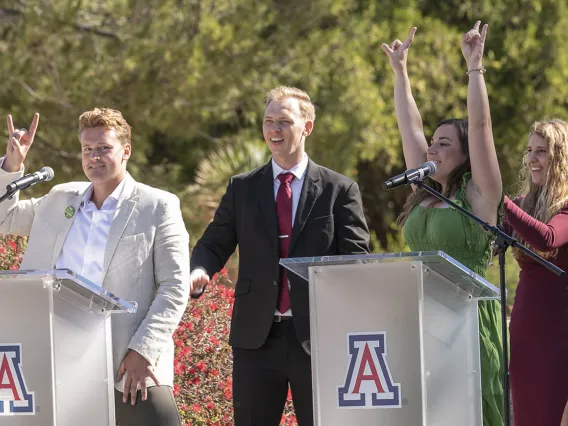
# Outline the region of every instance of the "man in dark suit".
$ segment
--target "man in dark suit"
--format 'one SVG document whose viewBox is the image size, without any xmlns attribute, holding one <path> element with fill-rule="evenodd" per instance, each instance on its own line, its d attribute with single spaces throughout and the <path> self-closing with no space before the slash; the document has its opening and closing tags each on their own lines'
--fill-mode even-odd
<svg viewBox="0 0 568 426">
<path fill-rule="evenodd" d="M 263 125 L 264 138 L 272 154 L 272 160 L 256 170 L 232 177 L 213 219 L 194 249 L 191 260 L 193 297 L 199 297 L 212 275 L 218 272 L 239 244 L 239 275 L 235 290 L 235 298 L 229 342 L 233 348 L 233 401 L 236 426 L 278 426 L 290 385 L 299 426 L 313 425 L 311 366 L 308 351 L 310 338 L 308 284 L 279 266 L 279 258 L 369 253 L 369 232 L 364 216 L 358 185 L 346 177 L 314 163 L 305 153 L 305 139 L 313 130 L 315 111 L 308 94 L 296 88 L 278 87 L 267 94 Z"/>
</svg>

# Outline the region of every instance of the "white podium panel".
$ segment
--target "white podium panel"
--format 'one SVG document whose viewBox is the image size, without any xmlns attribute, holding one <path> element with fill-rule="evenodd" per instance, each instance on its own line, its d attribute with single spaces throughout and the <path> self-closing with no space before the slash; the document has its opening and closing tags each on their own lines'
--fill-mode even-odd
<svg viewBox="0 0 568 426">
<path fill-rule="evenodd" d="M 0 424 L 8 426 L 115 426 L 112 351 L 110 328 L 110 313 L 136 312 L 136 305 L 122 300 L 85 279 L 67 270 L 25 271 L 0 273 L 0 325 Z"/>
<path fill-rule="evenodd" d="M 369 425 L 411 426 L 478 426 L 482 425 L 481 382 L 477 306 L 477 297 L 497 297 L 496 288 L 446 256 L 428 252 L 425 256 L 392 256 L 388 255 L 346 256 L 318 259 L 282 259 L 281 264 L 290 266 L 290 270 L 302 276 L 309 275 L 312 363 L 315 426 Z"/>
</svg>

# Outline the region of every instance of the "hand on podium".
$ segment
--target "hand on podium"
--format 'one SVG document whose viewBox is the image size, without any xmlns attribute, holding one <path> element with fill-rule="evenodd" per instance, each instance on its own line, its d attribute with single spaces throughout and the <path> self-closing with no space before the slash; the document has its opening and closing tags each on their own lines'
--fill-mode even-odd
<svg viewBox="0 0 568 426">
<path fill-rule="evenodd" d="M 128 354 L 124 358 L 118 370 L 116 381 L 120 382 L 126 373 L 126 378 L 123 391 L 123 402 L 126 403 L 130 393 L 131 404 L 135 406 L 138 387 L 140 388 L 142 401 L 147 400 L 147 395 L 146 378 L 150 377 L 157 386 L 161 386 L 154 373 L 150 362 L 137 352 L 133 350 L 129 350 Z"/>
</svg>

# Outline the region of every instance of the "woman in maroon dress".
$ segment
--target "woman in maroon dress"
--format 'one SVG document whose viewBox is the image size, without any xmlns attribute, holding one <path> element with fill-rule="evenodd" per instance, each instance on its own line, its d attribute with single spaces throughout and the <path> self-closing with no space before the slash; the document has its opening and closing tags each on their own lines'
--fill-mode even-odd
<svg viewBox="0 0 568 426">
<path fill-rule="evenodd" d="M 511 385 L 515 426 L 559 426 L 568 400 L 568 276 L 558 277 L 533 260 L 513 250 L 521 269 L 510 325 L 511 354 L 510 363 Z M 513 201 L 505 197 L 506 228 L 518 240 L 568 273 L 568 123 L 557 119 L 539 122 L 532 126 L 525 159 L 525 187 L 521 196 Z"/>
</svg>

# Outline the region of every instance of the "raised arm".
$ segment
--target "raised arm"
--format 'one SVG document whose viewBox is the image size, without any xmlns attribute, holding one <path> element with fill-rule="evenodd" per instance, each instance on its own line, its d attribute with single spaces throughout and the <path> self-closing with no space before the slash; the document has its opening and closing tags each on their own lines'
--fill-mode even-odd
<svg viewBox="0 0 568 426">
<path fill-rule="evenodd" d="M 39 123 L 39 114 L 35 113 L 31 124 L 29 130 L 24 129 L 16 130 L 14 128 L 12 116 L 8 115 L 7 119 L 9 138 L 7 146 L 6 155 L 2 164 L 1 168 L 7 172 L 11 173 L 18 172 L 23 166 L 25 159 L 34 139 Z"/>
<path fill-rule="evenodd" d="M 407 168 L 415 168 L 426 162 L 426 154 L 428 146 L 424 133 L 422 120 L 417 106 L 412 94 L 407 68 L 407 59 L 409 47 L 412 43 L 417 28 L 413 27 L 408 37 L 404 43 L 397 39 L 389 45 L 385 44 L 381 46 L 388 57 L 391 65 L 395 74 L 395 84 L 394 91 L 395 109 L 398 126 L 401 135 L 403 146 L 403 152 Z"/>
<path fill-rule="evenodd" d="M 467 64 L 468 82 L 467 108 L 468 112 L 468 141 L 473 183 L 479 195 L 488 209 L 496 209 L 502 199 L 502 181 L 493 136 L 488 96 L 484 76 L 485 70 L 482 65 L 483 54 L 488 25 L 483 26 L 481 33 L 479 33 L 480 21 L 477 21 L 473 29 L 467 32 L 462 38 L 462 52 Z"/>
<path fill-rule="evenodd" d="M 11 182 L 23 176 L 24 161 L 33 142 L 38 127 L 39 119 L 39 114 L 35 113 L 29 130 L 23 129 L 15 130 L 13 122 L 12 115 L 8 115 L 7 119 L 8 131 L 9 134 L 6 151 L 6 155 L 0 159 L 0 188 L 4 188 Z M 27 236 L 30 234 L 31 228 L 37 207 L 42 199 L 34 199 L 23 201 L 19 201 L 19 190 L 11 199 L 7 199 L 0 203 L 0 233 L 7 235 L 9 234 Z M 1 191 L 0 195 L 4 193 L 6 191 Z"/>
</svg>

